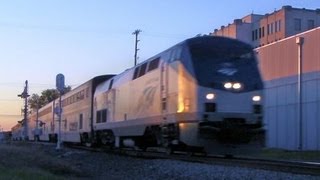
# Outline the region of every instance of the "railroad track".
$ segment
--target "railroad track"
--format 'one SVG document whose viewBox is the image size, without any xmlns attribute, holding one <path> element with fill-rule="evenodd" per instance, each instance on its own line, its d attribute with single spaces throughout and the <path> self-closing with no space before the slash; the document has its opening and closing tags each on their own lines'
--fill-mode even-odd
<svg viewBox="0 0 320 180">
<path fill-rule="evenodd" d="M 262 159 L 252 158 L 234 157 L 230 158 L 226 158 L 213 155 L 209 155 L 207 160 L 203 158 L 199 160 L 209 164 L 214 164 L 227 165 L 234 166 L 251 168 L 267 170 L 273 171 L 290 173 L 299 174 L 309 175 L 320 176 L 320 163 L 314 163 L 300 162 L 292 161 L 272 160 Z"/>
<path fill-rule="evenodd" d="M 205 156 L 196 154 L 191 156 L 187 153 L 183 152 L 177 152 L 173 154 L 169 155 L 163 152 L 149 151 L 145 151 L 130 149 L 116 149 L 114 150 L 102 148 L 91 148 L 80 146 L 68 146 L 71 148 L 86 150 L 97 152 L 104 152 L 116 154 L 120 155 L 131 156 L 139 158 L 150 159 L 167 159 L 183 161 L 189 162 L 202 163 L 214 165 L 228 166 L 237 167 L 242 167 L 258 169 L 289 173 L 307 175 L 320 176 L 320 163 L 310 162 L 291 161 L 275 160 L 266 159 L 250 158 L 234 156 L 209 155 Z"/>
</svg>

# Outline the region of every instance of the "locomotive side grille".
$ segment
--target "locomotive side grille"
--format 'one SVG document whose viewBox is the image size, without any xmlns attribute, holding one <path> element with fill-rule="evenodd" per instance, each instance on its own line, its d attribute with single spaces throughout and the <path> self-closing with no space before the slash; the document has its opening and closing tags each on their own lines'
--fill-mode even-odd
<svg viewBox="0 0 320 180">
<path fill-rule="evenodd" d="M 228 124 L 236 124 L 234 125 L 238 124 L 237 125 L 245 124 L 245 119 L 243 118 L 224 118 L 224 120 L 223 121 Z"/>
<path fill-rule="evenodd" d="M 205 112 L 216 112 L 216 103 L 205 103 Z"/>
<path fill-rule="evenodd" d="M 261 114 L 262 112 L 262 106 L 260 105 L 255 104 L 254 106 L 253 104 L 253 113 L 256 114 Z"/>
</svg>

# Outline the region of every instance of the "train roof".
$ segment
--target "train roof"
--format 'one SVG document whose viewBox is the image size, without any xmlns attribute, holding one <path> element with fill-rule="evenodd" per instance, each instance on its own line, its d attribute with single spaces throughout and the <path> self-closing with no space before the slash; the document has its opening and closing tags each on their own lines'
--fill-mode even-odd
<svg viewBox="0 0 320 180">
<path fill-rule="evenodd" d="M 98 94 L 105 91 L 109 89 L 111 79 L 126 81 L 132 78 L 132 74 L 135 68 L 136 68 L 149 61 L 151 61 L 157 58 L 162 56 L 169 51 L 181 47 L 181 48 L 190 47 L 197 48 L 197 47 L 201 48 L 207 46 L 211 47 L 215 45 L 219 45 L 219 48 L 225 46 L 230 46 L 231 43 L 233 47 L 241 46 L 241 48 L 244 48 L 253 49 L 250 45 L 236 39 L 231 38 L 227 37 L 215 36 L 196 36 L 198 37 L 193 37 L 185 40 L 151 57 L 130 68 L 125 70 L 118 74 L 113 77 L 111 77 L 103 82 L 97 86 L 95 94 L 96 93 Z M 161 58 L 163 59 L 161 60 L 167 60 L 165 59 Z"/>
<path fill-rule="evenodd" d="M 80 88 L 84 86 L 84 85 L 91 84 L 91 86 L 94 88 L 92 89 L 96 88 L 97 85 L 109 79 L 110 79 L 116 75 L 113 74 L 108 74 L 104 75 L 96 76 L 89 80 L 85 82 L 73 89 L 71 91 L 64 94 L 63 97 L 67 97 L 73 94 L 74 94 L 75 91 Z"/>
<path fill-rule="evenodd" d="M 197 45 L 209 45 L 207 46 L 219 45 L 219 47 L 224 46 L 230 45 L 232 42 L 234 45 L 235 46 L 241 46 L 242 48 L 246 48 L 253 49 L 253 47 L 251 45 L 234 38 L 218 36 L 205 35 L 203 36 L 198 36 L 190 38 L 187 39 L 170 47 L 159 53 L 143 61 L 136 65 L 138 66 L 148 61 L 152 60 L 157 57 L 161 56 L 162 54 L 167 52 L 178 47 L 189 46 L 193 46 L 193 47 Z M 135 67 L 130 68 L 131 69 Z"/>
</svg>

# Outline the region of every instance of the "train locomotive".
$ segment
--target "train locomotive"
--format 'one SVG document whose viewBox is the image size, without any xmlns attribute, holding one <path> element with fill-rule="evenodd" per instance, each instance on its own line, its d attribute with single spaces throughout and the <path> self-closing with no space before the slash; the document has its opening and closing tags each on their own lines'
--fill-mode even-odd
<svg viewBox="0 0 320 180">
<path fill-rule="evenodd" d="M 61 137 L 64 142 L 76 142 L 109 146 L 118 148 L 123 147 L 137 147 L 144 150 L 150 147 L 163 147 L 168 153 L 176 150 L 197 151 L 208 151 L 217 145 L 244 145 L 252 143 L 263 133 L 262 112 L 262 94 L 263 84 L 259 71 L 255 54 L 251 46 L 237 40 L 224 37 L 210 36 L 202 36 L 188 39 L 117 75 L 108 75 L 96 78 L 65 94 L 62 98 L 62 104 L 63 108 L 62 119 L 63 128 Z M 54 134 L 57 134 L 57 119 L 54 115 L 50 121 L 54 124 Z"/>
</svg>

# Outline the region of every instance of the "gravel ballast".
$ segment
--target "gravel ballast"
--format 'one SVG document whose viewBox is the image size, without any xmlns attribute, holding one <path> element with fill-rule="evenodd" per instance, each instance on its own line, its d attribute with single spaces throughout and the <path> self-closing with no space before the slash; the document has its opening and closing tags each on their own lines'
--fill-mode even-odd
<svg viewBox="0 0 320 180">
<path fill-rule="evenodd" d="M 306 175 L 302 175 L 278 172 L 246 168 L 204 164 L 162 159 L 145 159 L 109 154 L 94 153 L 80 152 L 78 151 L 63 157 L 70 162 L 70 160 L 78 165 L 81 169 L 85 169 L 97 179 L 140 179 L 191 179 L 197 180 L 202 179 L 267 179 L 307 179 L 320 179 L 320 177 Z"/>
<path fill-rule="evenodd" d="M 69 174 L 61 174 L 62 178 L 69 179 L 126 179 L 135 180 L 148 179 L 152 180 L 157 179 L 185 179 L 189 180 L 208 179 L 269 179 L 304 179 L 313 180 L 320 179 L 320 176 L 302 175 L 255 169 L 240 167 L 236 167 L 217 165 L 213 165 L 181 161 L 164 159 L 144 159 L 100 152 L 94 152 L 64 148 L 60 151 L 56 151 L 54 145 L 19 145 L 18 147 L 22 149 L 24 154 L 30 151 L 30 154 L 37 152 L 48 159 L 59 162 L 57 166 L 63 165 L 69 167 L 73 171 Z M 25 162 L 29 167 L 32 163 L 41 166 L 44 164 L 55 164 L 50 162 L 35 163 L 35 159 L 30 158 L 30 162 Z M 12 144 L 6 146 L 17 146 Z M 3 156 L 3 158 L 9 158 L 7 156 Z M 29 161 L 26 157 L 24 161 Z M 24 165 L 20 163 L 19 166 Z"/>
</svg>

